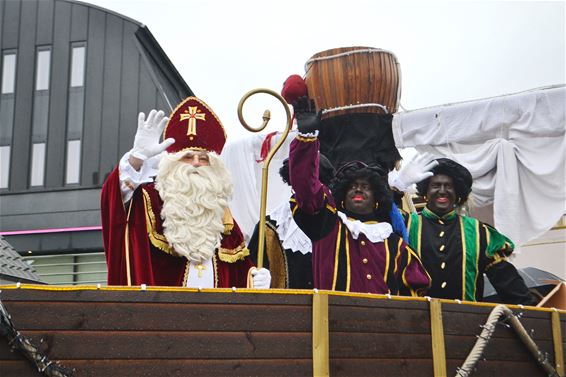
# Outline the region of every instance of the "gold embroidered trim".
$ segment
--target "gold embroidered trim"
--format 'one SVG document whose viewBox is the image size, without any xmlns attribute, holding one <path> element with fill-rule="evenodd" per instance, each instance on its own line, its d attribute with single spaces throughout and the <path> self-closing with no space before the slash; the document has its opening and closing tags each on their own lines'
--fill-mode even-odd
<svg viewBox="0 0 566 377">
<path fill-rule="evenodd" d="M 151 205 L 151 201 L 148 193 L 145 189 L 141 189 L 143 194 L 146 219 L 147 230 L 150 241 L 152 245 L 168 254 L 177 256 L 173 253 L 173 248 L 169 245 L 167 240 L 164 235 L 159 234 L 156 230 L 156 221 L 154 213 Z"/>
<path fill-rule="evenodd" d="M 265 253 L 269 262 L 269 268 L 272 277 L 271 284 L 271 288 L 288 288 L 289 281 L 287 260 L 285 252 L 283 249 L 275 227 L 268 221 L 266 221 L 265 248 Z"/>
<path fill-rule="evenodd" d="M 297 134 L 296 139 L 302 142 L 313 142 L 317 140 L 317 137 L 305 137 Z"/>
<path fill-rule="evenodd" d="M 213 255 L 212 259 L 213 263 L 214 275 L 214 280 L 215 282 L 214 287 L 216 288 L 219 286 L 218 277 L 217 258 L 216 255 Z"/>
<path fill-rule="evenodd" d="M 187 258 L 186 263 L 185 271 L 183 281 L 183 287 L 187 287 L 189 272 L 190 262 Z"/>
<path fill-rule="evenodd" d="M 332 290 L 336 290 L 337 277 L 338 271 L 338 267 L 340 248 L 341 236 L 342 222 L 338 222 L 338 230 L 336 243 L 335 248 L 334 274 L 333 277 Z"/>
<path fill-rule="evenodd" d="M 223 219 L 224 230 L 222 234 L 227 235 L 231 233 L 234 227 L 234 220 L 230 210 L 227 206 L 224 210 Z"/>
<path fill-rule="evenodd" d="M 499 258 L 494 261 L 490 263 L 485 267 L 485 271 L 487 271 L 492 267 L 497 264 L 506 260 L 506 258 Z"/>
<path fill-rule="evenodd" d="M 218 248 L 218 256 L 221 261 L 229 263 L 234 263 L 239 260 L 243 260 L 245 257 L 249 256 L 250 252 L 243 242 L 239 246 L 234 249 Z"/>
</svg>

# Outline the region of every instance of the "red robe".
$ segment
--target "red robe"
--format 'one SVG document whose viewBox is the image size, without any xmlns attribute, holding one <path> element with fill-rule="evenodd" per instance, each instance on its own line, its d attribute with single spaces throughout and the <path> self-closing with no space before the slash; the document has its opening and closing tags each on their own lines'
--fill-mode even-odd
<svg viewBox="0 0 566 377">
<path fill-rule="evenodd" d="M 189 262 L 186 258 L 172 255 L 171 248 L 163 234 L 161 215 L 162 201 L 153 183 L 142 184 L 135 191 L 127 209 L 123 203 L 120 188 L 119 171 L 116 167 L 103 186 L 101 196 L 101 211 L 104 245 L 108 270 L 108 285 L 133 285 L 186 286 Z M 253 265 L 249 256 L 249 250 L 245 247 L 244 238 L 237 224 L 233 221 L 233 227 L 223 234 L 220 248 L 216 250 L 213 258 L 215 287 L 246 287 L 248 271 Z"/>
</svg>

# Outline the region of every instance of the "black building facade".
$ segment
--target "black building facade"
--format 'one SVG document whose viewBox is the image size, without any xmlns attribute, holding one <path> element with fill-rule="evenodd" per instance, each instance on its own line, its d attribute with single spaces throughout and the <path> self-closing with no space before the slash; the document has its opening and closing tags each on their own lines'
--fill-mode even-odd
<svg viewBox="0 0 566 377">
<path fill-rule="evenodd" d="M 145 25 L 119 14 L 82 2 L 66 0 L 0 0 L 0 235 L 33 264 L 41 275 L 43 263 L 44 280 L 53 283 L 79 283 L 80 268 L 91 269 L 98 279 L 83 278 L 84 283 L 99 281 L 105 270 L 100 226 L 99 195 L 102 184 L 121 156 L 131 148 L 137 125 L 137 113 L 155 108 L 169 112 L 184 98 L 193 94 Z"/>
</svg>

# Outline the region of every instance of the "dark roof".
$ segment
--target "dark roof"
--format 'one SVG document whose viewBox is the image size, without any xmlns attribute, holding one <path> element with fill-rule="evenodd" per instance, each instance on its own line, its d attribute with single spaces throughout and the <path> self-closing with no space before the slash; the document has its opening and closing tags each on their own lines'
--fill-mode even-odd
<svg viewBox="0 0 566 377">
<path fill-rule="evenodd" d="M 19 253 L 0 235 L 0 282 L 12 282 L 35 283 L 45 284 L 37 274 L 34 268 L 23 260 Z"/>
</svg>

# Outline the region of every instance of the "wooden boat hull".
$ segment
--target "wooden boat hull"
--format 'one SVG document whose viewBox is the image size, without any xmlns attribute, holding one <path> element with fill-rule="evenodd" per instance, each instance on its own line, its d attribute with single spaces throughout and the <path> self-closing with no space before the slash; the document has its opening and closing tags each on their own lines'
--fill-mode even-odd
<svg viewBox="0 0 566 377">
<path fill-rule="evenodd" d="M 48 357 L 76 370 L 78 376 L 310 376 L 328 372 L 330 376 L 433 376 L 438 355 L 433 353 L 434 314 L 431 322 L 431 301 L 424 299 L 390 298 L 380 295 L 360 295 L 325 292 L 273 290 L 263 292 L 251 290 L 207 290 L 200 292 L 191 289 L 156 287 L 146 288 L 97 287 L 5 286 L 1 288 L 0 299 L 20 332 L 40 345 Z M 446 373 L 453 375 L 469 353 L 493 305 L 432 300 L 441 304 L 441 327 L 445 342 L 435 340 L 436 346 L 444 344 Z M 545 374 L 511 328 L 499 326 L 473 376 L 536 376 Z M 521 321 L 539 347 L 547 352 L 554 366 L 556 345 L 553 341 L 552 309 L 510 307 L 515 313 L 523 313 Z M 3 376 L 36 376 L 40 375 L 23 356 L 11 350 L 5 339 L 0 338 L 0 368 Z M 559 330 L 566 335 L 566 312 L 559 311 Z M 562 335 L 562 352 L 566 346 Z"/>
</svg>

